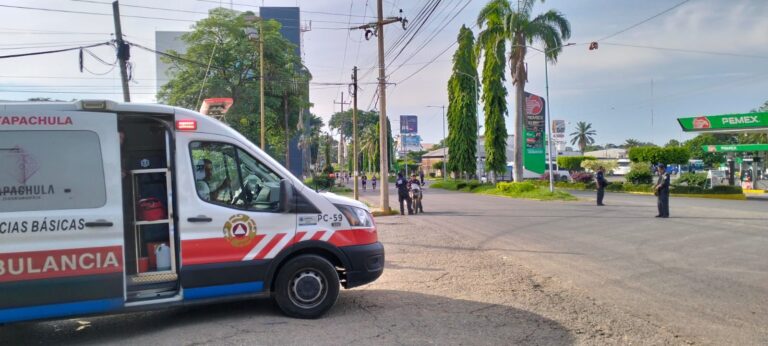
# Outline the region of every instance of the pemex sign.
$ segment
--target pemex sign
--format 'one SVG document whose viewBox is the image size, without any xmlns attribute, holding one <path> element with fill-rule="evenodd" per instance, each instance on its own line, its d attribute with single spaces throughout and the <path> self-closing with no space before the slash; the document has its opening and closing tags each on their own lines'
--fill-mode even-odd
<svg viewBox="0 0 768 346">
<path fill-rule="evenodd" d="M 687 118 L 679 118 L 677 119 L 684 132 L 719 132 L 742 131 L 768 130 L 768 111 L 761 113 L 733 114 L 693 117 Z"/>
</svg>

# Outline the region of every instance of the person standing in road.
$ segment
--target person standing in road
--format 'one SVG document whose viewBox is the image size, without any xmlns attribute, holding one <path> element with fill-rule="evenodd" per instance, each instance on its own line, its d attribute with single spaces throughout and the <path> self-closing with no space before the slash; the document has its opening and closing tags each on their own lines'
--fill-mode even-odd
<svg viewBox="0 0 768 346">
<path fill-rule="evenodd" d="M 404 216 L 404 207 L 403 203 L 406 202 L 409 215 L 413 214 L 412 201 L 409 195 L 409 183 L 407 179 L 403 177 L 403 172 L 399 172 L 397 178 L 395 185 L 398 191 L 398 197 L 400 208 L 400 214 Z"/>
<path fill-rule="evenodd" d="M 604 176 L 604 167 L 600 166 L 597 170 L 595 177 L 595 181 L 597 190 L 597 206 L 604 206 L 603 201 L 605 190 L 606 185 L 607 187 L 607 181 Z"/>
<path fill-rule="evenodd" d="M 419 179 L 422 186 L 424 186 L 425 183 L 424 178 L 424 172 L 423 170 L 419 170 Z"/>
<path fill-rule="evenodd" d="M 364 192 L 366 190 L 367 182 L 367 176 L 364 172 L 361 178 L 361 181 Z"/>
<path fill-rule="evenodd" d="M 659 177 L 655 186 L 654 187 L 654 193 L 657 197 L 658 215 L 655 217 L 664 218 L 669 218 L 669 201 L 670 175 L 666 171 L 666 166 L 663 164 L 659 164 L 657 168 L 658 173 Z"/>
</svg>

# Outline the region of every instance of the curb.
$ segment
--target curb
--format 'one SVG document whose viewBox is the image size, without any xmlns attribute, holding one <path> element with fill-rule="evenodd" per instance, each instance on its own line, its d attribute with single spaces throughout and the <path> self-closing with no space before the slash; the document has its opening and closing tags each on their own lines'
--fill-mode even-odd
<svg viewBox="0 0 768 346">
<path fill-rule="evenodd" d="M 713 199 L 732 200 L 747 200 L 746 196 L 743 194 L 670 194 L 671 197 L 697 198 Z M 640 195 L 646 195 L 653 196 L 653 193 L 641 192 L 617 192 L 620 193 L 624 193 Z"/>
</svg>

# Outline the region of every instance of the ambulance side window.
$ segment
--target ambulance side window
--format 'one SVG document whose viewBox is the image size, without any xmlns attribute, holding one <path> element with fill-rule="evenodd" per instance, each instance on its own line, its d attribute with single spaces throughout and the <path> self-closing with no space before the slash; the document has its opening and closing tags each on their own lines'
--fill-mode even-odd
<svg viewBox="0 0 768 346">
<path fill-rule="evenodd" d="M 222 143 L 206 142 L 194 142 L 189 145 L 191 153 L 195 178 L 195 183 L 198 196 L 203 200 L 216 204 L 226 205 L 228 206 L 233 205 L 234 194 L 237 186 L 241 186 L 241 180 L 237 166 L 237 161 L 235 148 L 231 145 Z"/>
<path fill-rule="evenodd" d="M 213 203 L 239 209 L 266 212 L 279 212 L 280 184 L 281 178 L 275 172 L 245 151 L 230 144 L 214 142 L 191 142 L 190 149 L 195 175 L 196 189 L 199 197 L 203 200 Z"/>
</svg>

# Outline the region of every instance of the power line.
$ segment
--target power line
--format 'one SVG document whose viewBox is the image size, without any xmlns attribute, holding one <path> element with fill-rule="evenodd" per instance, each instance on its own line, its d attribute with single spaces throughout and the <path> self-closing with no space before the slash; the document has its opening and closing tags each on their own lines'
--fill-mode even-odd
<svg viewBox="0 0 768 346">
<path fill-rule="evenodd" d="M 688 49 L 665 47 L 661 47 L 629 44 L 615 43 L 604 42 L 603 45 L 637 48 L 679 52 L 712 55 L 728 56 L 737 57 L 749 58 L 762 59 L 768 59 L 768 56 L 752 55 L 743 54 L 737 53 L 725 52 L 709 51 Z"/>
<path fill-rule="evenodd" d="M 433 32 L 432 36 L 428 38 L 426 42 L 422 43 L 417 50 L 408 57 L 404 62 L 405 63 L 409 62 L 413 58 L 433 41 L 438 35 L 441 32 L 470 4 L 471 0 L 468 0 L 461 9 L 458 10 L 448 21 L 444 21 L 443 26 Z M 401 65 L 394 69 L 391 73 L 393 74 L 404 66 L 402 63 Z"/>
<path fill-rule="evenodd" d="M 346 60 L 348 48 L 351 32 L 352 31 L 348 29 L 346 38 L 345 43 L 344 53 L 342 61 L 341 76 L 342 79 L 345 71 Z M 353 8 L 354 4 L 354 0 L 350 0 L 349 14 L 347 26 L 351 26 L 351 21 Z M 337 88 L 341 90 L 341 87 Z M 337 89 L 337 93 L 339 92 Z"/>
<path fill-rule="evenodd" d="M 106 13 L 82 11 L 43 8 L 22 6 L 4 5 L 0 4 L 0 7 L 7 8 L 42 11 L 53 12 L 76 14 L 107 16 L 114 16 L 110 13 Z M 146 19 L 153 20 L 160 20 L 180 22 L 196 23 L 198 20 L 172 18 L 129 15 L 121 15 L 121 17 L 128 18 Z M 323 30 L 346 30 L 349 28 L 335 27 L 315 27 L 312 29 Z M 301 28 L 297 26 L 282 26 L 285 28 Z"/>
<path fill-rule="evenodd" d="M 437 60 L 440 57 L 444 54 L 450 49 L 458 43 L 458 40 L 454 40 L 450 45 L 440 52 L 431 60 L 425 64 L 420 68 L 400 81 L 399 84 L 403 83 L 422 71 Z M 474 24 L 471 28 L 471 30 L 475 28 L 477 24 Z"/>
<path fill-rule="evenodd" d="M 95 47 L 103 45 L 111 45 L 113 42 L 104 42 L 102 43 L 98 43 L 85 46 L 65 48 L 63 49 L 44 51 L 24 53 L 0 56 L 0 59 L 13 58 L 29 56 L 41 55 L 57 53 L 82 49 Z"/>
<path fill-rule="evenodd" d="M 336 16 L 348 17 L 348 14 L 344 13 L 336 13 L 330 12 L 316 11 L 300 10 L 301 13 L 308 13 L 325 15 Z M 249 4 L 237 3 L 230 2 L 232 5 L 237 6 L 253 8 L 261 8 L 261 6 Z M 196 1 L 218 4 L 220 4 L 220 1 L 210 0 L 198 0 Z M 376 18 L 369 16 L 356 16 L 354 17 L 371 18 Z"/>
<path fill-rule="evenodd" d="M 402 46 L 400 50 L 390 61 L 390 64 L 386 67 L 389 68 L 392 63 L 397 60 L 397 59 L 405 50 L 409 45 L 415 38 L 421 30 L 426 24 L 431 16 L 435 11 L 440 4 L 440 0 L 439 0 L 434 3 L 434 6 L 430 8 L 428 13 L 426 13 L 423 20 L 421 24 L 405 42 Z"/>
<path fill-rule="evenodd" d="M 677 8 L 690 1 L 691 0 L 683 0 L 675 5 L 663 11 L 656 14 L 637 23 L 626 28 L 597 40 L 597 42 L 605 40 L 621 34 L 632 29 L 663 15 Z"/>
<path fill-rule="evenodd" d="M 82 11 L 56 9 L 44 8 L 21 6 L 17 6 L 0 4 L 0 7 L 7 8 L 20 9 L 41 11 L 54 12 L 64 13 L 79 14 L 92 15 L 109 16 L 113 15 L 110 13 L 105 13 Z M 122 15 L 120 17 L 145 19 L 160 20 L 174 21 L 181 22 L 197 22 L 193 20 L 180 19 L 157 17 L 138 16 L 132 15 Z"/>
<path fill-rule="evenodd" d="M 148 6 L 125 4 L 121 3 L 120 5 L 121 7 L 134 8 L 144 9 L 173 12 L 182 13 L 199 14 L 207 16 L 210 14 L 207 12 L 195 11 L 179 9 L 169 8 L 165 8 Z M 95 4 L 110 5 L 111 7 L 111 2 L 104 2 L 92 0 L 70 0 L 70 1 Z M 308 19 L 314 22 L 322 23 L 343 24 L 348 24 L 347 22 L 322 20 Z M 275 17 L 269 19 L 275 19 L 292 20 L 295 18 L 279 18 Z"/>
</svg>

